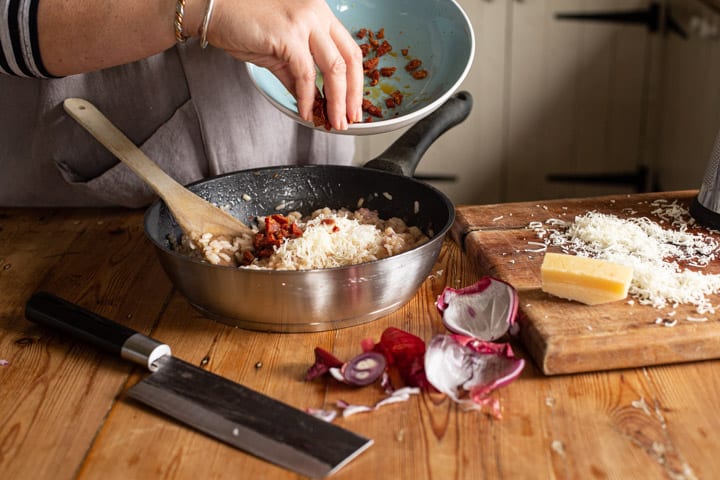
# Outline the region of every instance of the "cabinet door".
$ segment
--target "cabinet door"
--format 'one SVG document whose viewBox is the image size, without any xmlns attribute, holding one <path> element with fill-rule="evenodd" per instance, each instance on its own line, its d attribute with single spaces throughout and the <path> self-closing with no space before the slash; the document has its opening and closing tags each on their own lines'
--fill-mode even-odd
<svg viewBox="0 0 720 480">
<path fill-rule="evenodd" d="M 601 176 L 627 172 L 634 173 L 641 166 L 642 142 L 650 77 L 651 40 L 647 26 L 600 21 L 560 20 L 555 15 L 569 12 L 588 15 L 597 13 L 641 11 L 649 7 L 648 1 L 608 0 L 599 1 L 565 0 L 527 0 L 513 2 L 510 24 L 509 67 L 507 102 L 506 155 L 503 200 L 531 200 L 635 191 L 633 184 L 568 182 L 549 181 L 548 176 L 554 174 Z"/>
</svg>

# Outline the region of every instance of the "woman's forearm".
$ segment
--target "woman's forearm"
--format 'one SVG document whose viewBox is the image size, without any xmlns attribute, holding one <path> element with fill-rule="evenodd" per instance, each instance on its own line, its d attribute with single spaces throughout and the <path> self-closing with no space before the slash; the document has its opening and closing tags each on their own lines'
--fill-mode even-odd
<svg viewBox="0 0 720 480">
<path fill-rule="evenodd" d="M 214 0 L 214 14 L 208 17 L 207 40 L 215 47 L 222 49 L 239 60 L 251 62 L 269 69 L 297 99 L 299 116 L 311 122 L 316 93 L 316 66 L 322 75 L 328 117 L 332 126 L 340 131 L 346 129 L 349 122 L 362 121 L 363 70 L 361 49 L 324 0 Z M 39 56 L 48 75 L 35 76 L 63 76 L 106 68 L 139 60 L 168 49 L 176 42 L 174 23 L 177 0 L 0 0 L 0 4 L 37 5 L 37 39 L 30 42 L 39 46 Z M 207 0 L 186 0 L 183 21 L 185 35 L 197 37 L 209 4 Z M 32 77 L 34 73 L 4 65 L 0 57 L 0 71 Z M 13 55 L 21 60 L 28 56 L 26 47 Z M 15 39 L 25 42 L 24 35 L 15 35 Z M 34 18 L 30 13 L 27 17 L 31 25 Z"/>
<path fill-rule="evenodd" d="M 135 61 L 163 51 L 175 43 L 174 17 L 177 0 L 125 0 L 117 2 L 102 0 L 40 0 L 37 13 L 38 37 L 41 57 L 46 70 L 52 75 L 61 76 L 96 70 Z M 196 37 L 203 16 L 206 0 L 187 0 L 183 19 L 184 31 Z"/>
</svg>

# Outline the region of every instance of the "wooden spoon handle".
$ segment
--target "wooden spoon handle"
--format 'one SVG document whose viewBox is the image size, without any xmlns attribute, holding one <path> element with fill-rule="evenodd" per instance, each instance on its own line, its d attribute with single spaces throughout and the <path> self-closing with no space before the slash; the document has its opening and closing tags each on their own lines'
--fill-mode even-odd
<svg viewBox="0 0 720 480">
<path fill-rule="evenodd" d="M 91 103 L 86 100 L 77 98 L 67 98 L 63 104 L 65 111 L 91 134 L 95 138 L 150 186 L 165 202 L 177 222 L 186 234 L 210 233 L 232 237 L 243 234 L 253 235 L 253 231 L 238 219 L 195 194 L 169 176 L 146 155 Z"/>
<path fill-rule="evenodd" d="M 79 123 L 103 145 L 142 179 L 162 198 L 168 202 L 166 196 L 170 193 L 184 188 L 161 169 L 95 107 L 92 103 L 80 98 L 67 98 L 63 104 L 65 111 Z"/>
</svg>

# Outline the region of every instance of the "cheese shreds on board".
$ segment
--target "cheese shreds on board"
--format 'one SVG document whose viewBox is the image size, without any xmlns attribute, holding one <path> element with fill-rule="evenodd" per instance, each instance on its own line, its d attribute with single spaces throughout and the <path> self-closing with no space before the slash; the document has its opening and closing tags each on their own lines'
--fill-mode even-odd
<svg viewBox="0 0 720 480">
<path fill-rule="evenodd" d="M 654 202 L 651 206 L 658 207 L 651 213 L 660 220 L 655 221 L 647 217 L 636 217 L 623 219 L 613 215 L 594 212 L 575 217 L 574 222 L 549 228 L 547 224 L 535 229 L 538 235 L 549 246 L 559 247 L 563 252 L 608 261 L 633 268 L 633 276 L 628 293 L 642 304 L 660 308 L 682 304 L 694 305 L 699 313 L 714 313 L 716 306 L 712 305 L 707 296 L 720 292 L 720 275 L 705 274 L 700 271 L 716 258 L 719 246 L 716 240 L 708 235 L 687 231 L 693 220 L 687 210 L 676 202 L 670 203 Z"/>
<path fill-rule="evenodd" d="M 547 253 L 541 267 L 542 290 L 546 292 L 559 297 L 577 301 L 589 305 L 596 305 L 621 300 L 627 297 L 629 288 L 633 275 L 633 269 L 627 266 L 598 259 L 565 254 Z"/>
</svg>

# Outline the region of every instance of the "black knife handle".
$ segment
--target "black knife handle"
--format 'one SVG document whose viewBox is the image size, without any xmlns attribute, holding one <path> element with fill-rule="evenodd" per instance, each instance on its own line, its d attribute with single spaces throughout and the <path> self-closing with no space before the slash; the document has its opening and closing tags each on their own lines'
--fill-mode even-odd
<svg viewBox="0 0 720 480">
<path fill-rule="evenodd" d="M 36 292 L 26 303 L 25 315 L 28 320 L 60 331 L 109 352 L 154 370 L 153 363 L 159 356 L 171 354 L 168 346 L 120 324 L 92 312 L 47 292 Z"/>
</svg>

